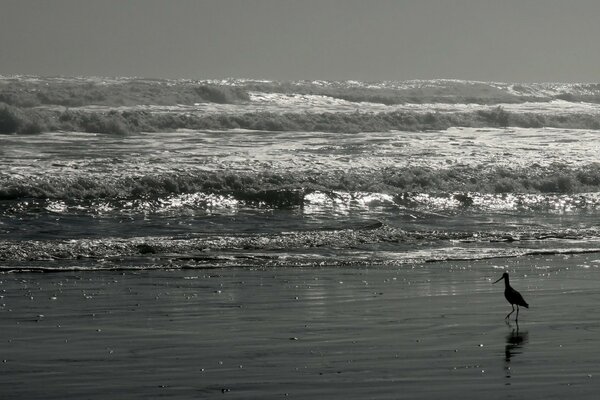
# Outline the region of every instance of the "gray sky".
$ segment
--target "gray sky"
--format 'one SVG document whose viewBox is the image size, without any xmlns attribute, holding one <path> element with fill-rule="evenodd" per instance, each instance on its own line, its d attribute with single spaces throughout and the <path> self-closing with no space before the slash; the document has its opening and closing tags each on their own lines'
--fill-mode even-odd
<svg viewBox="0 0 600 400">
<path fill-rule="evenodd" d="M 0 0 L 0 74 L 134 76 L 180 78 L 206 78 L 239 77 L 279 79 L 318 79 L 399 80 L 422 78 L 451 78 L 505 81 L 600 81 L 600 1 L 594 0 L 289 0 Z"/>
</svg>

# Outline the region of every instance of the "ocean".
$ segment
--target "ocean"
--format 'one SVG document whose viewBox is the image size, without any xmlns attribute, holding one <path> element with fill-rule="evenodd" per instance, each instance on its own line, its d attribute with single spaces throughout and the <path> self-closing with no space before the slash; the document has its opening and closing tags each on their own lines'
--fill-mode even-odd
<svg viewBox="0 0 600 400">
<path fill-rule="evenodd" d="M 597 283 L 600 278 L 600 85 L 591 84 L 519 84 L 446 80 L 395 82 L 262 81 L 237 79 L 206 81 L 127 78 L 77 78 L 13 76 L 0 79 L 0 398 L 54 399 L 161 398 L 385 398 L 597 398 L 600 350 Z M 502 284 L 492 284 L 505 273 L 530 306 L 505 318 L 512 308 L 504 298 Z"/>
<path fill-rule="evenodd" d="M 0 98 L 8 111 L 34 113 L 35 119 L 47 118 L 38 133 L 0 135 L 0 269 L 4 272 L 36 271 L 218 268 L 402 266 L 434 261 L 473 260 L 545 254 L 600 252 L 600 162 L 600 109 L 598 84 L 516 84 L 446 80 L 395 82 L 285 82 L 246 80 L 194 81 L 145 80 L 130 78 L 47 78 L 18 76 L 2 78 Z M 146 90 L 197 91 L 204 101 L 135 96 L 141 86 Z M 122 121 L 117 124 L 77 125 L 73 121 L 100 117 Z M 100 92 L 95 99 L 83 101 L 81 93 Z M 134 119 L 138 130 L 122 129 Z"/>
</svg>

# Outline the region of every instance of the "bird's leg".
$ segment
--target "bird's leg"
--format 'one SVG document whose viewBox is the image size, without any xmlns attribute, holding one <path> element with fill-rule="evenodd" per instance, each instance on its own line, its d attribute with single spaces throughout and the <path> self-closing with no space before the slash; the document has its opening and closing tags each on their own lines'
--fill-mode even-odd
<svg viewBox="0 0 600 400">
<path fill-rule="evenodd" d="M 515 321 L 518 321 L 519 310 L 519 306 L 517 303 L 517 312 Z"/>
<path fill-rule="evenodd" d="M 512 311 L 510 313 L 509 312 L 505 318 L 506 319 L 508 319 L 513 312 L 515 311 L 514 304 L 511 304 L 512 308 Z"/>
</svg>

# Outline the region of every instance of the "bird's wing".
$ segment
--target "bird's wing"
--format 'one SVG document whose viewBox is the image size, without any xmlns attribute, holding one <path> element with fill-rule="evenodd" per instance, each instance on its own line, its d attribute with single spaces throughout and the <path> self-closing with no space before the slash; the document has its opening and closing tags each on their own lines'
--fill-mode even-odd
<svg viewBox="0 0 600 400">
<path fill-rule="evenodd" d="M 513 299 L 515 304 L 528 308 L 528 303 L 527 303 L 519 292 L 513 289 Z"/>
</svg>

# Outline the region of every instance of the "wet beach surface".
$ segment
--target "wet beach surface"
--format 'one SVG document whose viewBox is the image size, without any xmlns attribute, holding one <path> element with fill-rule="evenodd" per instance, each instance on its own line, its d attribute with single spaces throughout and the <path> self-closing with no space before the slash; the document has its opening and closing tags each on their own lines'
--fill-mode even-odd
<svg viewBox="0 0 600 400">
<path fill-rule="evenodd" d="M 245 268 L 47 273 L 5 273 L 0 276 L 0 394 L 5 398 L 52 399 L 79 398 L 240 398 L 482 398 L 593 398 L 599 387 L 600 323 L 597 313 L 600 257 L 593 253 L 570 256 L 541 256 L 468 262 L 449 262 L 408 265 L 398 268 Z M 511 283 L 530 303 L 530 310 L 521 310 L 519 325 L 503 320 L 510 307 L 503 297 L 503 286 L 491 284 L 506 270 L 511 274 Z"/>
</svg>

